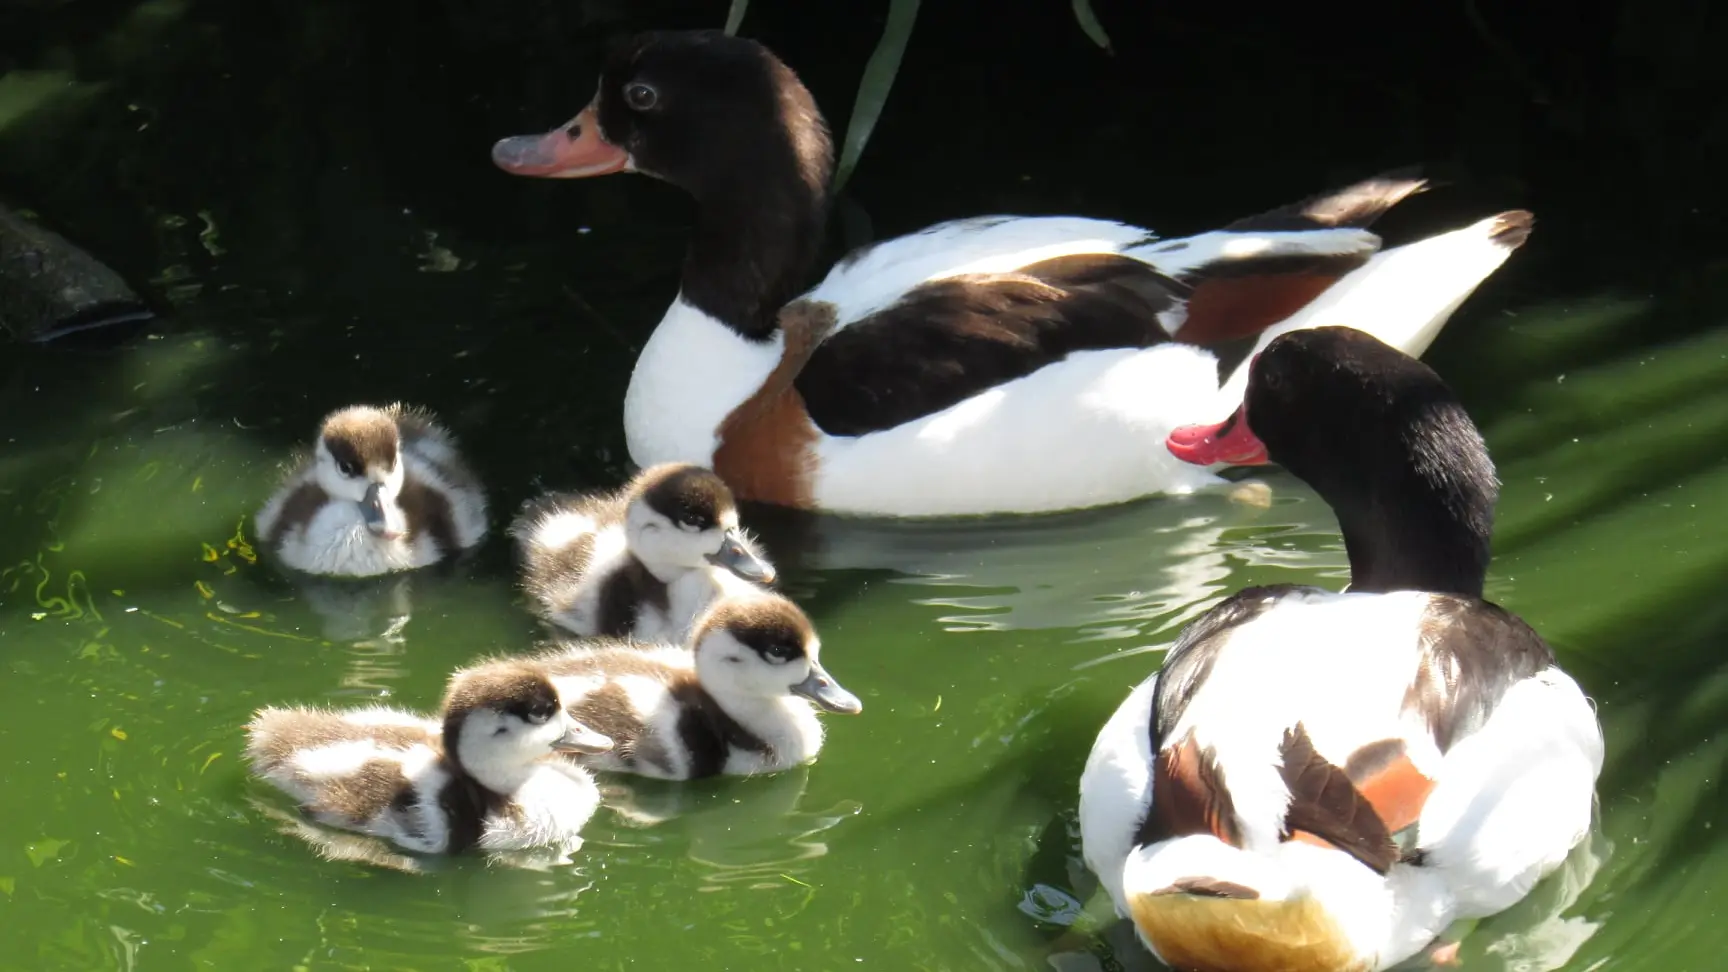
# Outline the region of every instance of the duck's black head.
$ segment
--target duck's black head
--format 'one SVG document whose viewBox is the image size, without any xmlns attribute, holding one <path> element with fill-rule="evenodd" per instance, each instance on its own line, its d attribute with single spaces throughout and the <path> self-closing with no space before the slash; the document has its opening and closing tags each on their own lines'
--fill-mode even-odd
<svg viewBox="0 0 1728 972">
<path fill-rule="evenodd" d="M 1168 446 L 1177 457 L 1197 464 L 1276 462 L 1313 487 L 1331 506 L 1340 520 L 1352 566 L 1352 591 L 1423 590 L 1481 596 L 1499 484 L 1484 441 L 1456 395 L 1430 367 L 1367 334 L 1344 326 L 1292 331 L 1273 340 L 1253 362 L 1242 409 L 1221 424 L 1180 429 L 1171 435 Z"/>
<path fill-rule="evenodd" d="M 639 34 L 614 49 L 606 58 L 592 101 L 570 122 L 546 134 L 503 139 L 494 148 L 494 162 L 515 175 L 570 178 L 637 170 L 667 180 L 703 199 L 734 189 L 738 184 L 792 179 L 814 193 L 824 192 L 832 164 L 832 146 L 826 125 L 810 94 L 792 70 L 759 42 L 714 31 L 664 31 Z"/>
<path fill-rule="evenodd" d="M 775 311 L 799 291 L 824 224 L 833 156 L 830 134 L 812 96 L 793 71 L 762 44 L 716 31 L 669 31 L 640 34 L 609 53 L 590 103 L 574 119 L 547 133 L 504 138 L 492 148 L 498 167 L 517 175 L 575 179 L 632 170 L 653 175 L 689 191 L 702 207 L 685 276 L 685 297 L 752 338 L 773 332 Z"/>
</svg>

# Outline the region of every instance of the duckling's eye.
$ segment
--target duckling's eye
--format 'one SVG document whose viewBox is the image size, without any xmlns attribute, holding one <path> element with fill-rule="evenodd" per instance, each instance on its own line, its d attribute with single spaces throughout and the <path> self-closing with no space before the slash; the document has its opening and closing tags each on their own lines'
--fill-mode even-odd
<svg viewBox="0 0 1728 972">
<path fill-rule="evenodd" d="M 701 523 L 695 520 L 687 519 L 681 519 L 676 521 L 679 528 L 686 531 L 699 532 L 702 528 Z"/>
<path fill-rule="evenodd" d="M 337 462 L 337 468 L 342 475 L 350 478 L 354 478 L 360 476 L 360 470 L 357 464 L 350 460 L 340 458 Z"/>
<path fill-rule="evenodd" d="M 636 82 L 627 85 L 624 89 L 624 98 L 629 107 L 637 111 L 648 111 L 656 106 L 658 99 L 658 94 L 655 88 L 645 83 Z"/>
<path fill-rule="evenodd" d="M 793 646 L 785 644 L 772 644 L 766 650 L 767 654 L 778 661 L 788 661 L 795 657 L 798 653 L 798 649 Z"/>
</svg>

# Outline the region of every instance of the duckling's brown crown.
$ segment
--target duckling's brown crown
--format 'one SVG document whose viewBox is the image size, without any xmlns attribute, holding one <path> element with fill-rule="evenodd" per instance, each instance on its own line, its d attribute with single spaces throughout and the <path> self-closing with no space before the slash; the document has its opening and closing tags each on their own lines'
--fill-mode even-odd
<svg viewBox="0 0 1728 972">
<path fill-rule="evenodd" d="M 630 491 L 650 507 L 675 523 L 704 530 L 713 528 L 724 520 L 736 520 L 736 501 L 730 488 L 710 469 L 687 463 L 668 463 L 651 467 L 639 474 Z"/>
<path fill-rule="evenodd" d="M 358 469 L 392 469 L 396 465 L 400 447 L 400 436 L 396 422 L 386 410 L 358 404 L 332 413 L 323 420 L 320 439 L 339 464 Z"/>
</svg>

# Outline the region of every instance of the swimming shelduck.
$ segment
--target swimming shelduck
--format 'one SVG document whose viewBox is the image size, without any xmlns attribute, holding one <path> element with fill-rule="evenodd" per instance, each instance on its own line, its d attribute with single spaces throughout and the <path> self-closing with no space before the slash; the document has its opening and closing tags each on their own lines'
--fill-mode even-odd
<svg viewBox="0 0 1728 972">
<path fill-rule="evenodd" d="M 398 710 L 376 707 L 344 711 L 305 707 L 261 709 L 248 726 L 247 755 L 254 772 L 298 801 L 320 823 L 387 839 L 407 850 L 425 854 L 458 853 L 473 847 L 501 851 L 554 846 L 573 851 L 580 843 L 579 833 L 598 805 L 600 794 L 590 775 L 555 752 L 597 753 L 610 749 L 612 742 L 570 718 L 545 672 L 519 661 L 456 677 L 450 682 L 439 722 Z"/>
<path fill-rule="evenodd" d="M 495 164 L 517 175 L 568 178 L 641 171 L 692 193 L 699 209 L 679 293 L 638 358 L 624 405 L 630 455 L 641 466 L 684 460 L 712 468 L 745 499 L 844 513 L 909 516 L 1053 511 L 1105 504 L 1219 483 L 1209 471 L 1175 461 L 1161 445 L 1169 432 L 1240 404 L 1243 344 L 1261 348 L 1280 331 L 1327 323 L 1355 326 L 1418 356 L 1461 302 L 1527 238 L 1533 217 L 1518 210 L 1385 252 L 1367 225 L 1424 184 L 1416 178 L 1381 177 L 1187 238 L 1161 240 L 1144 228 L 1092 218 L 989 216 L 947 222 L 853 252 L 806 293 L 829 202 L 833 147 L 823 117 L 794 71 L 753 40 L 702 31 L 641 34 L 607 57 L 594 98 L 573 120 L 548 133 L 502 139 L 492 150 Z M 780 309 L 800 295 L 837 309 L 831 333 L 810 348 L 782 329 Z"/>
<path fill-rule="evenodd" d="M 1286 584 L 1242 590 L 1189 624 L 1157 673 L 1133 691 L 1100 732 L 1081 779 L 1080 818 L 1084 859 L 1145 944 L 1167 965 L 1192 972 L 1360 972 L 1385 969 L 1426 948 L 1452 921 L 1492 915 L 1522 899 L 1588 832 L 1604 743 L 1593 707 L 1541 637 L 1517 616 L 1482 598 L 1498 480 L 1483 441 L 1454 394 L 1428 367 L 1360 331 L 1327 327 L 1280 336 L 1253 362 L 1244 404 L 1224 423 L 1178 430 L 1168 448 L 1189 463 L 1276 461 L 1318 491 L 1338 516 L 1352 568 L 1347 594 Z"/>
<path fill-rule="evenodd" d="M 690 464 L 670 463 L 645 469 L 620 490 L 586 495 L 552 493 L 529 501 L 510 528 L 523 574 L 523 585 L 541 615 L 555 625 L 582 636 L 610 636 L 682 643 L 697 615 L 720 594 L 726 571 L 751 582 L 772 583 L 776 572 L 741 526 L 733 492 L 713 472 Z"/>
<path fill-rule="evenodd" d="M 398 403 L 386 407 L 352 406 L 327 415 L 313 450 L 292 464 L 282 485 L 256 516 L 256 530 L 266 547 L 293 569 L 321 575 L 369 576 L 430 565 L 476 545 L 487 532 L 487 506 L 482 486 L 457 451 L 454 439 L 427 411 Z"/>
</svg>

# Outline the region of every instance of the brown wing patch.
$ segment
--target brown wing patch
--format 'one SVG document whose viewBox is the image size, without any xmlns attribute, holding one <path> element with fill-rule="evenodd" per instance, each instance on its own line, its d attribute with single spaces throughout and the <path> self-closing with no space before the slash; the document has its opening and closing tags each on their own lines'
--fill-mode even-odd
<svg viewBox="0 0 1728 972">
<path fill-rule="evenodd" d="M 523 588 L 550 613 L 561 613 L 570 609 L 578 586 L 589 570 L 595 539 L 595 534 L 586 533 L 557 548 L 530 542 L 523 545 L 521 552 L 524 564 Z"/>
<path fill-rule="evenodd" d="M 1384 874 L 1400 857 L 1389 828 L 1343 768 L 1336 766 L 1317 753 L 1305 728 L 1300 724 L 1286 732 L 1280 751 L 1282 776 L 1291 795 L 1284 828 L 1289 835 L 1306 834 L 1346 852 L 1377 872 Z"/>
<path fill-rule="evenodd" d="M 309 479 L 294 488 L 285 501 L 273 523 L 269 525 L 268 531 L 264 539 L 267 546 L 276 547 L 281 543 L 290 530 L 304 527 L 328 500 L 328 494 L 314 481 Z"/>
<path fill-rule="evenodd" d="M 576 719 L 601 734 L 613 738 L 614 748 L 611 755 L 629 765 L 647 764 L 670 774 L 674 769 L 664 745 L 651 736 L 624 688 L 615 682 L 608 682 L 570 704 L 570 711 Z"/>
<path fill-rule="evenodd" d="M 1365 263 L 1367 256 L 1350 255 L 1316 258 L 1306 266 L 1279 269 L 1275 264 L 1254 272 L 1203 272 L 1186 304 L 1186 318 L 1174 337 L 1181 342 L 1205 347 L 1255 335 L 1295 314 L 1345 275 Z"/>
<path fill-rule="evenodd" d="M 451 505 L 447 497 L 415 478 L 411 477 L 405 479 L 397 498 L 406 518 L 408 538 L 411 542 L 423 535 L 430 536 L 436 545 L 440 556 L 447 556 L 459 550 Z"/>
<path fill-rule="evenodd" d="M 1362 795 L 1371 805 L 1389 833 L 1395 834 L 1417 823 L 1427 799 L 1435 787 L 1435 782 L 1421 773 L 1410 759 L 1403 740 L 1388 739 L 1359 748 L 1347 761 L 1345 771 Z"/>
<path fill-rule="evenodd" d="M 334 777 L 305 780 L 309 785 L 317 787 L 318 797 L 309 807 L 316 812 L 332 816 L 352 826 L 371 820 L 396 804 L 405 791 L 411 792 L 411 785 L 398 762 L 384 759 L 373 759 L 363 763 L 353 772 Z"/>
<path fill-rule="evenodd" d="M 829 303 L 799 300 L 782 309 L 779 320 L 784 342 L 781 360 L 754 395 L 744 401 L 723 420 L 719 428 L 719 444 L 713 459 L 714 472 L 741 498 L 806 509 L 814 505 L 810 481 L 815 468 L 814 446 L 820 434 L 810 417 L 803 398 L 793 383 L 813 353 L 837 324 L 837 309 Z"/>
<path fill-rule="evenodd" d="M 795 382 L 817 427 L 833 436 L 859 436 L 894 428 L 935 413 L 1083 351 L 1151 347 L 1171 340 L 1159 318 L 1189 295 L 1190 286 L 1135 258 L 1113 253 L 1086 253 L 1041 260 L 1012 272 L 967 274 L 922 283 L 891 305 L 849 324 L 818 349 Z"/>
<path fill-rule="evenodd" d="M 1180 743 L 1162 750 L 1154 767 L 1153 809 L 1159 828 L 1158 839 L 1209 833 L 1234 846 L 1240 846 L 1240 836 L 1232 801 L 1222 773 L 1210 750 L 1201 749 L 1190 734 Z"/>
<path fill-rule="evenodd" d="M 272 707 L 258 710 L 248 728 L 247 754 L 260 769 L 272 770 L 286 763 L 295 752 L 347 742 L 369 741 L 388 748 L 403 749 L 436 743 L 436 734 L 425 727 L 410 725 L 362 724 L 346 720 L 338 713 L 320 709 Z"/>
</svg>

